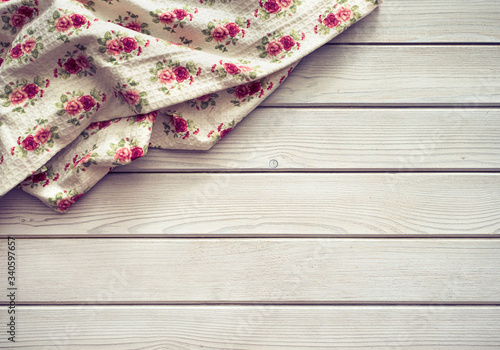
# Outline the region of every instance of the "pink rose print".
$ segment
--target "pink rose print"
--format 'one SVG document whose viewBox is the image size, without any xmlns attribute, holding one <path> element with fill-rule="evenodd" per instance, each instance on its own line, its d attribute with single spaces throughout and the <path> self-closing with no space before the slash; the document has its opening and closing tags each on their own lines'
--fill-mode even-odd
<svg viewBox="0 0 500 350">
<path fill-rule="evenodd" d="M 106 95 L 94 88 L 87 94 L 80 90 L 77 91 L 67 92 L 61 95 L 60 101 L 55 103 L 55 106 L 59 109 L 56 113 L 60 116 L 67 116 L 71 117 L 66 121 L 76 126 L 81 124 L 81 120 L 85 118 L 89 118 L 100 109 L 100 103 L 104 103 L 106 100 Z"/>
<path fill-rule="evenodd" d="M 96 102 L 94 98 L 90 95 L 84 95 L 77 98 L 78 102 L 82 105 L 82 108 L 86 111 L 90 111 L 95 105 L 96 107 Z"/>
<path fill-rule="evenodd" d="M 54 140 L 59 138 L 59 134 L 57 133 L 58 127 L 56 126 L 51 127 L 47 125 L 48 120 L 44 119 L 37 119 L 37 125 L 32 128 L 29 128 L 24 134 L 25 136 L 20 136 L 17 140 L 17 146 L 12 147 L 11 154 L 25 158 L 28 154 L 28 152 L 33 152 L 36 157 L 54 146 Z M 35 182 L 41 179 L 42 176 L 47 176 L 52 180 L 56 174 L 47 169 L 47 174 L 43 173 L 31 176 L 24 181 L 30 180 Z"/>
<path fill-rule="evenodd" d="M 51 32 L 55 31 L 59 33 L 57 39 L 61 40 L 66 43 L 70 42 L 69 37 L 78 35 L 84 30 L 90 27 L 92 22 L 88 18 L 88 17 L 82 14 L 78 14 L 67 10 L 58 9 L 53 12 L 53 15 L 46 21 L 49 25 L 48 31 Z"/>
<path fill-rule="evenodd" d="M 121 41 L 116 39 L 112 40 L 108 40 L 106 43 L 106 45 L 107 53 L 115 56 L 120 55 L 123 49 L 123 45 Z"/>
<path fill-rule="evenodd" d="M 235 93 L 234 91 L 235 96 L 239 99 L 243 99 L 245 97 L 249 94 L 250 90 L 247 84 L 242 84 L 244 85 L 240 85 L 235 88 Z"/>
<path fill-rule="evenodd" d="M 123 98 L 125 102 L 126 103 L 130 105 L 137 105 L 140 101 L 139 91 L 134 89 L 129 89 L 122 93 Z"/>
<path fill-rule="evenodd" d="M 213 29 L 212 28 L 211 35 L 214 41 L 219 42 L 225 41 L 229 34 L 229 30 L 222 26 L 220 26 Z"/>
<path fill-rule="evenodd" d="M 337 17 L 337 16 L 332 13 L 331 13 L 323 20 L 323 24 L 329 28 L 333 28 L 338 26 L 342 23 L 341 22 Z"/>
<path fill-rule="evenodd" d="M 186 120 L 184 118 L 180 117 L 173 116 L 173 118 L 175 130 L 176 133 L 183 133 L 187 131 L 188 129 L 188 124 Z"/>
<path fill-rule="evenodd" d="M 170 117 L 170 122 L 163 122 L 164 131 L 167 136 L 171 133 L 174 138 L 178 138 L 185 139 L 189 138 L 192 133 L 197 129 L 192 120 L 187 120 L 183 118 L 181 113 L 173 112 L 169 111 L 166 115 Z"/>
<path fill-rule="evenodd" d="M 178 66 L 174 68 L 174 72 L 176 80 L 179 83 L 181 83 L 190 77 L 190 73 L 186 67 L 180 66 Z"/>
<path fill-rule="evenodd" d="M 27 21 L 27 17 L 21 14 L 13 14 L 10 19 L 9 23 L 12 27 L 17 28 L 21 28 Z"/>
<path fill-rule="evenodd" d="M 22 46 L 21 44 L 17 44 L 17 45 L 13 47 L 10 51 L 10 57 L 13 59 L 17 59 L 24 55 L 24 50 L 23 52 Z"/>
<path fill-rule="evenodd" d="M 47 174 L 46 172 L 42 172 L 31 176 L 29 180 L 33 181 L 35 183 L 45 182 L 47 179 Z M 26 180 L 28 180 L 27 178 Z"/>
<path fill-rule="evenodd" d="M 22 5 L 24 6 L 19 7 L 16 12 L 21 15 L 26 16 L 24 17 L 30 18 L 32 17 L 35 11 L 35 9 L 31 7 L 26 6 Z"/>
<path fill-rule="evenodd" d="M 69 16 L 72 22 L 74 28 L 79 28 L 86 24 L 87 23 L 87 19 L 84 15 L 78 14 L 71 14 Z"/>
<path fill-rule="evenodd" d="M 229 22 L 226 20 L 221 20 L 214 22 L 209 22 L 206 29 L 202 29 L 202 33 L 206 36 L 205 41 L 210 42 L 214 41 L 216 44 L 215 48 L 224 52 L 228 52 L 228 45 L 236 45 L 238 41 L 244 37 L 246 33 L 245 30 L 246 28 L 250 27 L 250 21 L 242 17 L 237 17 L 234 22 Z"/>
<path fill-rule="evenodd" d="M 278 56 L 283 50 L 283 46 L 280 42 L 276 41 L 269 42 L 271 43 L 266 44 L 265 48 L 268 54 L 272 56 Z"/>
<path fill-rule="evenodd" d="M 255 17 L 258 17 L 264 20 L 269 20 L 272 14 L 278 18 L 283 18 L 286 16 L 291 16 L 297 12 L 298 8 L 303 2 L 300 0 L 260 0 L 259 3 L 260 8 L 255 11 Z"/>
<path fill-rule="evenodd" d="M 157 9 L 153 11 L 150 11 L 150 15 L 154 18 L 151 20 L 155 23 L 160 23 L 164 25 L 163 29 L 173 33 L 177 32 L 174 30 L 178 28 L 184 28 L 185 24 L 189 21 L 193 21 L 194 14 L 198 13 L 198 9 L 190 6 L 184 6 L 184 8 L 164 9 Z"/>
<path fill-rule="evenodd" d="M 229 101 L 236 107 L 240 107 L 244 103 L 249 101 L 255 98 L 261 98 L 264 96 L 265 90 L 269 90 L 273 87 L 272 83 L 268 82 L 267 78 L 262 79 L 254 81 L 247 84 L 243 84 L 236 87 L 227 90 L 227 93 L 234 95 L 235 99 Z"/>
<path fill-rule="evenodd" d="M 131 78 L 128 78 L 126 84 L 119 83 L 113 88 L 115 96 L 120 99 L 122 104 L 127 104 L 131 110 L 137 114 L 141 112 L 143 106 L 149 105 L 148 99 L 144 98 L 148 95 L 146 91 L 139 91 L 136 87 L 140 84 Z"/>
<path fill-rule="evenodd" d="M 294 0 L 279 0 L 277 1 L 279 5 L 283 8 L 288 8 L 294 4 Z"/>
<path fill-rule="evenodd" d="M 156 120 L 158 112 L 157 111 L 153 111 L 151 112 L 147 114 L 146 113 L 147 118 L 150 122 L 154 122 Z"/>
<path fill-rule="evenodd" d="M 139 146 L 134 146 L 136 147 L 131 148 L 130 153 L 131 151 L 131 160 L 134 161 L 134 160 L 143 156 L 144 156 L 144 152 L 143 148 Z"/>
<path fill-rule="evenodd" d="M 27 54 L 31 53 L 36 47 L 36 41 L 32 38 L 28 38 L 22 45 L 22 51 Z"/>
<path fill-rule="evenodd" d="M 83 109 L 83 107 L 81 103 L 75 98 L 76 99 L 72 99 L 64 103 L 64 109 L 68 115 L 74 116 L 80 113 Z"/>
<path fill-rule="evenodd" d="M 21 146 L 27 151 L 32 151 L 36 150 L 39 146 L 39 142 L 38 144 L 32 134 L 25 137 L 25 139 L 21 142 Z"/>
<path fill-rule="evenodd" d="M 66 199 L 59 199 L 56 201 L 56 205 L 58 209 L 58 210 L 63 212 L 68 210 L 73 203 L 70 199 L 64 198 Z"/>
<path fill-rule="evenodd" d="M 131 158 L 132 153 L 131 152 L 130 148 L 126 147 L 121 147 L 116 150 L 114 157 L 118 162 L 128 162 Z"/>
<path fill-rule="evenodd" d="M 335 29 L 339 33 L 343 32 L 348 26 L 356 22 L 362 16 L 359 12 L 359 6 L 357 5 L 352 6 L 346 5 L 340 7 L 336 4 L 326 8 L 324 13 L 318 17 L 319 24 L 314 27 L 314 31 L 316 34 L 327 35 L 329 34 L 331 29 Z"/>
<path fill-rule="evenodd" d="M 353 13 L 350 8 L 346 7 L 341 7 L 337 13 L 336 12 L 336 17 L 340 19 L 341 21 L 346 22 L 350 20 L 353 16 Z"/>
<path fill-rule="evenodd" d="M 137 22 L 129 22 L 125 27 L 132 30 L 140 33 L 144 31 L 143 30 L 141 26 L 141 23 Z"/>
<path fill-rule="evenodd" d="M 68 31 L 73 25 L 73 23 L 70 17 L 71 16 L 61 16 L 63 17 L 59 17 L 55 22 L 55 27 L 57 31 L 64 32 Z"/>
<path fill-rule="evenodd" d="M 138 114 L 134 117 L 130 117 L 126 119 L 128 120 L 130 125 L 135 125 L 139 126 L 152 130 L 151 128 L 157 116 L 158 111 L 153 111 L 146 114 Z"/>
<path fill-rule="evenodd" d="M 94 144 L 91 150 L 86 150 L 81 154 L 85 155 L 78 160 L 78 155 L 75 155 L 72 160 L 73 166 L 70 168 L 71 163 L 67 163 L 64 169 L 66 172 L 69 168 L 74 172 L 78 173 L 81 171 L 86 171 L 89 166 L 93 165 L 97 165 L 96 158 L 100 155 L 94 151 L 98 148 L 97 144 Z M 87 128 L 81 135 L 85 138 L 89 138 L 88 134 L 86 132 Z"/>
<path fill-rule="evenodd" d="M 89 161 L 91 157 L 91 153 L 90 152 L 81 159 L 76 163 L 79 165 L 85 163 Z"/>
<path fill-rule="evenodd" d="M 28 97 L 26 93 L 23 91 L 19 89 L 14 91 L 9 95 L 9 97 L 8 98 L 11 104 L 14 105 L 19 105 L 23 103 L 27 98 Z"/>
<path fill-rule="evenodd" d="M 226 134 L 232 130 L 232 128 L 228 128 L 223 130 L 220 132 L 220 138 L 222 139 Z"/>
<path fill-rule="evenodd" d="M 143 33 L 149 35 L 151 35 L 150 31 L 148 30 L 149 24 L 144 22 L 139 21 L 139 16 L 129 11 L 126 11 L 127 15 L 120 15 L 114 20 L 111 22 L 118 25 L 134 31 L 139 33 Z"/>
<path fill-rule="evenodd" d="M 85 69 L 87 69 L 91 67 L 91 65 L 88 59 L 85 55 L 82 54 L 77 57 L 76 62 L 79 66 Z"/>
<path fill-rule="evenodd" d="M 226 72 L 231 75 L 235 75 L 241 73 L 241 69 L 236 66 L 235 64 L 231 63 L 226 63 L 223 65 Z"/>
<path fill-rule="evenodd" d="M 237 34 L 241 32 L 241 29 L 239 25 L 233 22 L 229 22 L 231 23 L 227 23 L 223 26 L 228 30 L 228 32 L 231 37 L 235 37 Z"/>
<path fill-rule="evenodd" d="M 41 144 L 45 144 L 46 143 L 50 140 L 52 135 L 49 128 L 43 129 L 45 128 L 39 128 L 34 136 L 35 141 Z"/>
<path fill-rule="evenodd" d="M 84 193 L 82 193 L 71 197 L 70 199 L 73 203 L 77 201 L 79 199 L 84 196 Z"/>
<path fill-rule="evenodd" d="M 105 33 L 103 38 L 98 38 L 97 40 L 100 45 L 99 52 L 106 53 L 111 56 L 106 60 L 114 65 L 118 65 L 119 61 L 128 60 L 135 56 L 140 56 L 144 48 L 148 46 L 150 41 L 141 35 L 129 36 L 129 33 L 113 30 Z"/>
<path fill-rule="evenodd" d="M 300 49 L 301 41 L 305 40 L 305 33 L 300 33 L 295 30 L 291 30 L 288 35 L 280 31 L 269 33 L 261 39 L 261 43 L 256 48 L 261 52 L 259 57 L 264 58 L 268 57 L 271 58 L 271 63 L 280 63 L 283 58 L 292 56 L 293 52 Z"/>
<path fill-rule="evenodd" d="M 249 91 L 249 95 L 251 96 L 255 94 L 260 91 L 261 91 L 262 88 L 261 83 L 260 81 L 254 81 L 248 85 Z"/>
<path fill-rule="evenodd" d="M 221 59 L 218 64 L 214 64 L 211 70 L 214 74 L 220 78 L 224 78 L 229 75 L 232 76 L 235 81 L 241 80 L 245 81 L 249 81 L 256 78 L 258 73 L 260 72 L 259 67 L 251 67 L 244 64 L 237 64 L 228 62 L 224 63 Z M 239 61 L 243 63 L 248 63 L 245 61 L 241 60 Z"/>
<path fill-rule="evenodd" d="M 225 124 L 225 123 L 220 124 L 217 129 L 218 130 L 211 130 L 208 135 L 208 138 L 211 138 L 217 140 L 221 139 L 224 137 L 231 131 L 235 124 L 234 120 L 229 123 Z"/>
<path fill-rule="evenodd" d="M 139 123 L 145 121 L 146 121 L 147 117 L 145 114 L 138 114 L 137 116 L 136 114 L 135 122 Z"/>
<path fill-rule="evenodd" d="M 173 82 L 176 81 L 176 77 L 173 71 L 172 70 L 167 68 L 157 72 L 158 80 L 163 84 L 168 84 Z"/>
<path fill-rule="evenodd" d="M 82 69 L 81 67 L 74 58 L 70 58 L 66 60 L 66 61 L 63 65 L 64 69 L 70 74 L 77 74 Z"/>
<path fill-rule="evenodd" d="M 167 11 L 169 12 L 164 12 L 157 15 L 158 18 L 161 23 L 168 24 L 172 24 L 176 18 L 176 15 L 171 11 Z"/>
<path fill-rule="evenodd" d="M 130 37 L 123 37 L 120 39 L 123 45 L 123 48 L 126 53 L 130 53 L 138 48 L 138 44 L 136 40 L 134 38 Z"/>
<path fill-rule="evenodd" d="M 210 100 L 211 96 L 211 94 L 208 94 L 201 96 L 195 99 L 202 102 L 206 102 Z"/>
<path fill-rule="evenodd" d="M 34 36 L 36 30 L 30 28 L 26 30 L 26 35 L 20 35 L 12 42 L 11 46 L 12 46 L 5 57 L 5 64 L 7 65 L 16 60 L 24 63 L 33 62 L 39 55 L 39 53 L 44 47 L 42 40 L 42 36 Z M 0 42 L 0 54 L 4 51 L 2 47 L 5 43 Z"/>
<path fill-rule="evenodd" d="M 22 89 L 22 91 L 26 93 L 26 94 L 29 99 L 33 99 L 40 91 L 39 87 L 36 84 L 32 83 L 27 83 Z"/>
<path fill-rule="evenodd" d="M 295 45 L 296 43 L 294 39 L 294 38 L 289 35 L 286 35 L 279 39 L 279 42 L 283 45 L 283 49 L 286 51 L 290 51 Z"/>
<path fill-rule="evenodd" d="M 122 138 L 117 144 L 113 143 L 110 144 L 110 149 L 105 153 L 114 159 L 112 164 L 115 166 L 120 166 L 129 163 L 134 160 L 140 157 L 144 156 L 147 150 L 147 145 L 146 148 L 141 147 L 137 139 Z"/>
<path fill-rule="evenodd" d="M 93 62 L 94 62 L 93 57 L 86 55 L 86 47 L 80 44 L 75 45 L 77 50 L 68 51 L 64 57 L 58 59 L 57 63 L 59 67 L 54 70 L 54 77 L 60 77 L 66 79 L 72 76 L 76 76 L 79 78 L 88 76 L 93 76 L 97 71 L 97 69 Z"/>
<path fill-rule="evenodd" d="M 188 16 L 188 12 L 186 10 L 182 9 L 176 9 L 172 11 L 174 13 L 177 20 L 181 21 L 186 17 Z"/>
<path fill-rule="evenodd" d="M 16 34 L 20 28 L 30 21 L 31 21 L 33 17 L 38 15 L 38 8 L 34 6 L 38 6 L 38 1 L 25 1 L 20 2 L 16 5 L 11 6 L 7 6 L 2 9 L 6 10 L 1 13 L 3 25 L 1 28 L 1 30 L 9 31 L 11 35 Z M 5 2 L 9 2 L 5 0 L 0 0 L 0 3 Z M 18 7 L 19 4 L 22 3 L 22 5 Z"/>
<path fill-rule="evenodd" d="M 268 13 L 273 14 L 277 13 L 282 10 L 281 6 L 275 1 L 277 0 L 270 0 L 265 3 L 264 8 Z"/>
<path fill-rule="evenodd" d="M 47 198 L 50 204 L 53 209 L 60 212 L 64 212 L 68 210 L 78 199 L 82 197 L 85 193 L 80 193 L 75 189 L 57 193 L 55 198 Z"/>
<path fill-rule="evenodd" d="M 5 100 L 2 105 L 5 107 L 14 106 L 12 110 L 13 112 L 17 112 L 22 114 L 26 113 L 25 108 L 33 105 L 43 96 L 44 88 L 48 87 L 50 81 L 39 76 L 35 76 L 32 83 L 23 78 L 9 83 L 5 85 L 3 94 L 0 94 L 1 99 Z"/>
<path fill-rule="evenodd" d="M 164 60 L 156 63 L 155 68 L 150 68 L 150 72 L 153 76 L 149 79 L 154 82 L 158 81 L 160 83 L 167 86 L 160 87 L 158 90 L 168 95 L 172 89 L 177 88 L 180 90 L 182 89 L 182 84 L 192 84 L 194 77 L 201 73 L 201 67 L 196 67 L 194 62 L 190 61 L 185 65 L 180 65 L 180 61 Z"/>
</svg>

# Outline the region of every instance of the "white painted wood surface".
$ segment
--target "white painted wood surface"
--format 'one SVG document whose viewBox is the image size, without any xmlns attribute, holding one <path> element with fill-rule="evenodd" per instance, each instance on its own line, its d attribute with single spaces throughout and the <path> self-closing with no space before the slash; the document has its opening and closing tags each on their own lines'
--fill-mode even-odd
<svg viewBox="0 0 500 350">
<path fill-rule="evenodd" d="M 66 236 L 91 234 L 97 237 L 104 235 L 131 236 L 135 235 L 190 236 L 249 236 L 258 237 L 263 235 L 294 236 L 479 236 L 500 236 L 500 174 L 433 173 L 361 174 L 308 173 L 242 174 L 147 174 L 135 173 L 131 174 L 109 174 L 65 215 L 39 204 L 38 200 L 18 191 L 12 191 L 0 201 L 0 220 L 3 224 L 0 234 Z M 123 189 L 133 189 L 133 194 Z"/>
<path fill-rule="evenodd" d="M 17 269 L 17 277 L 23 287 L 18 302 L 28 303 L 145 303 L 263 303 L 416 303 L 456 304 L 471 303 L 500 303 L 500 241 L 487 239 L 201 239 L 20 239 L 17 243 L 17 259 L 21 262 Z M 0 280 L 7 280 L 6 269 L 1 269 Z M 0 260 L 7 259 L 4 252 Z M 6 294 L 0 300 L 6 301 Z"/>
<path fill-rule="evenodd" d="M 430 0 L 407 1 L 403 0 L 384 0 L 383 5 L 347 31 L 333 40 L 334 43 L 366 43 L 371 44 L 380 43 L 500 43 L 500 28 L 498 24 L 500 16 L 500 7 L 497 0 L 478 0 L 474 1 L 460 0 L 442 0 L 438 1 Z"/>
<path fill-rule="evenodd" d="M 351 348 L 358 349 L 368 347 L 374 349 L 495 349 L 500 341 L 500 319 L 498 307 L 452 307 L 434 306 L 430 307 L 396 306 L 385 307 L 375 306 L 278 306 L 274 305 L 254 306 L 156 306 L 49 306 L 37 307 L 23 306 L 19 308 L 19 315 L 23 320 L 23 338 L 21 342 L 8 348 L 38 349 L 80 349 L 84 348 L 113 349 L 253 349 L 326 349 Z M 1 312 L 0 317 L 1 322 L 5 316 Z M 1 343 L 0 348 L 7 348 Z"/>
<path fill-rule="evenodd" d="M 345 109 L 311 108 L 258 108 L 220 142 L 207 152 L 181 151 L 171 151 L 151 149 L 147 155 L 124 167 L 116 167 L 113 172 L 166 172 L 229 171 L 369 171 L 456 170 L 500 170 L 500 111 L 496 109 L 452 109 L 362 108 Z M 275 168 L 269 165 L 272 159 L 279 163 Z"/>
<path fill-rule="evenodd" d="M 352 45 L 326 45 L 302 60 L 291 75 L 262 105 L 267 106 L 338 106 L 383 105 L 424 106 L 443 105 L 468 106 L 489 105 L 500 106 L 500 46 L 405 46 L 383 45 L 368 46 Z"/>
<path fill-rule="evenodd" d="M 24 193 L 13 191 L 0 200 L 0 236 L 49 237 L 45 239 L 18 239 L 20 302 L 31 306 L 18 305 L 19 329 L 17 347 L 28 349 L 201 349 L 321 349 L 344 348 L 465 349 L 500 348 L 500 239 L 500 182 L 498 178 L 500 118 L 500 8 L 496 0 L 421 0 L 417 1 L 385 0 L 383 6 L 325 47 L 304 60 L 276 93 L 209 153 L 151 152 L 147 158 L 116 171 L 138 173 L 110 175 L 63 216 L 55 213 Z M 1 295 L 0 324 L 6 324 L 5 294 Z M 0 261 L 5 261 L 6 244 L 0 243 Z M 271 158 L 278 161 L 278 169 L 268 169 Z M 2 335 L 0 348 L 12 348 Z M 5 268 L 1 268 L 0 280 L 5 281 Z M 170 174 L 147 174 L 143 172 L 174 172 Z"/>
</svg>

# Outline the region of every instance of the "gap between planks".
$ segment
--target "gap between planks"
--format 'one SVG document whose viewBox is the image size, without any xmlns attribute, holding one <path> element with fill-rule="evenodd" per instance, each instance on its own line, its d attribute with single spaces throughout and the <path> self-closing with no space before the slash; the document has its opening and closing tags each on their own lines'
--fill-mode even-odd
<svg viewBox="0 0 500 350">
<path fill-rule="evenodd" d="M 393 302 L 389 301 L 373 302 L 373 301 L 341 302 L 319 301 L 308 302 L 298 301 L 251 301 L 245 302 L 223 301 L 213 301 L 215 302 L 205 301 L 173 301 L 163 302 L 153 301 L 149 302 L 145 301 L 114 301 L 101 302 L 79 301 L 68 302 L 60 301 L 28 302 L 16 302 L 16 306 L 44 307 L 45 306 L 63 307 L 72 306 L 106 307 L 123 306 L 205 306 L 209 307 L 226 306 L 294 306 L 298 307 L 305 306 L 322 306 L 329 307 L 333 306 L 344 307 L 359 306 L 376 307 L 380 306 L 387 307 L 407 306 L 422 307 L 434 306 L 445 307 L 465 307 L 469 306 L 480 307 L 500 307 L 500 303 L 496 302 L 455 301 L 451 302 L 444 301 L 438 302 L 404 301 Z M 9 303 L 0 300 L 0 306 L 10 305 Z"/>
</svg>

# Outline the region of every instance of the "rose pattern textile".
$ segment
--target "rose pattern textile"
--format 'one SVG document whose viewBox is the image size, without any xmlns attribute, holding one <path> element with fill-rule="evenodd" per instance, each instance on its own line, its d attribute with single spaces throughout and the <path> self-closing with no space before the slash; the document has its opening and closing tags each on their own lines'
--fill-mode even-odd
<svg viewBox="0 0 500 350">
<path fill-rule="evenodd" d="M 300 59 L 324 44 L 375 9 L 381 0 L 184 0 L 171 3 L 153 0 L 0 0 L 0 178 L 0 196 L 17 187 L 35 196 L 56 211 L 65 212 L 115 166 L 122 166 L 147 155 L 149 148 L 206 150 L 228 135 L 238 123 L 284 82 Z"/>
</svg>

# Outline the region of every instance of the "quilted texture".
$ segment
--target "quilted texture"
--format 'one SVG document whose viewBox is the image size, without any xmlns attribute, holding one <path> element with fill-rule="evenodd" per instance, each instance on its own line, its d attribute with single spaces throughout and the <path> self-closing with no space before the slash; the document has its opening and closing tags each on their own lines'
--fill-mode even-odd
<svg viewBox="0 0 500 350">
<path fill-rule="evenodd" d="M 0 34 L 0 196 L 16 186 L 40 199 L 55 210 L 64 212 L 114 167 L 125 165 L 146 154 L 149 148 L 206 150 L 221 139 L 283 82 L 300 59 L 322 45 L 371 12 L 381 2 L 376 0 L 188 0 L 181 1 L 139 0 L 0 0 L 1 25 Z"/>
</svg>

